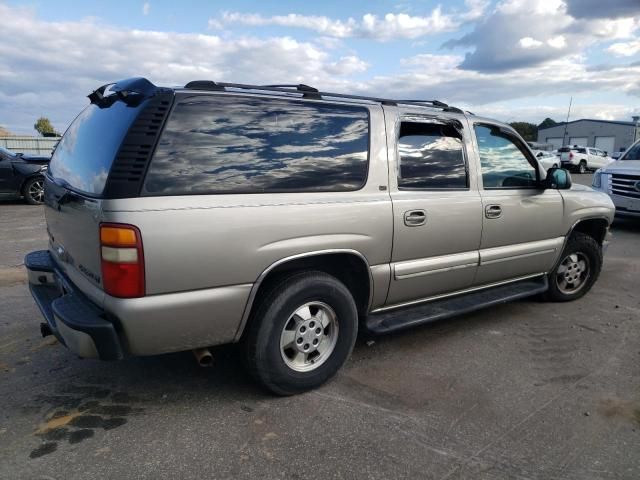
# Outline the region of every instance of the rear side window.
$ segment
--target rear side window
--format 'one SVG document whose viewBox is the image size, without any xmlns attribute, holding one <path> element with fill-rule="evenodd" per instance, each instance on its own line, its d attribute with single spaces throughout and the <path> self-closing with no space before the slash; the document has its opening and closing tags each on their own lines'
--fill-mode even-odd
<svg viewBox="0 0 640 480">
<path fill-rule="evenodd" d="M 410 122 L 402 122 L 398 144 L 399 164 L 398 187 L 402 189 L 448 189 L 467 188 L 468 186 L 462 139 L 460 133 L 452 125 L 446 125 Z"/>
<path fill-rule="evenodd" d="M 357 190 L 365 184 L 368 169 L 369 119 L 367 108 L 294 101 L 273 100 L 250 97 L 201 96 L 186 97 L 176 105 L 161 137 L 147 174 L 143 191 L 147 195 L 172 195 L 238 193 L 337 191 Z"/>
<path fill-rule="evenodd" d="M 146 102 L 136 106 L 130 106 L 119 100 L 106 107 L 102 107 L 92 104 L 85 108 L 76 118 L 68 128 L 53 153 L 49 168 L 49 175 L 75 190 L 95 196 L 99 196 L 103 193 L 109 171 L 117 153 L 131 125 Z"/>
</svg>

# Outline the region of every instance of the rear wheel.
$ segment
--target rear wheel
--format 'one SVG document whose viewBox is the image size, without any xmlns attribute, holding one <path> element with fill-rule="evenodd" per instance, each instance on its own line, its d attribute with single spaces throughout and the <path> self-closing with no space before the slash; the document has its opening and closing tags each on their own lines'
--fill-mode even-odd
<svg viewBox="0 0 640 480">
<path fill-rule="evenodd" d="M 251 321 L 245 342 L 248 371 L 266 388 L 277 395 L 289 395 L 306 391 L 319 386 L 331 378 L 346 361 L 352 350 L 357 336 L 358 320 L 356 305 L 347 287 L 334 277 L 322 272 L 305 272 L 290 276 L 279 283 L 262 299 Z"/>
<path fill-rule="evenodd" d="M 548 275 L 549 289 L 545 294 L 545 299 L 552 301 L 570 301 L 580 298 L 588 292 L 598 278 L 602 265 L 602 250 L 599 244 L 591 237 L 580 232 L 575 232 L 571 237 L 562 253 L 561 260 L 553 271 Z"/>
<path fill-rule="evenodd" d="M 585 174 L 587 171 L 587 165 L 586 161 L 582 160 L 579 165 L 578 168 L 580 174 Z"/>
<path fill-rule="evenodd" d="M 43 203 L 44 199 L 44 178 L 39 176 L 28 179 L 25 183 L 23 187 L 23 195 L 26 203 L 33 205 L 38 205 Z"/>
</svg>

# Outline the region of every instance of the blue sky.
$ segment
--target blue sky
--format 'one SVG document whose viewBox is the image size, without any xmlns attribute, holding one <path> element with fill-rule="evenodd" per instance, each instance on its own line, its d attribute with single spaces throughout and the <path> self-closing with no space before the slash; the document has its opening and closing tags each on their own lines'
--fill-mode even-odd
<svg viewBox="0 0 640 480">
<path fill-rule="evenodd" d="M 261 2 L 245 0 L 230 2 L 181 1 L 39 2 L 0 1 L 0 125 L 15 133 L 31 134 L 34 121 L 40 114 L 49 117 L 62 132 L 86 102 L 86 94 L 104 83 L 132 76 L 145 76 L 158 85 L 180 85 L 197 78 L 250 83 L 306 83 L 324 89 L 402 98 L 434 98 L 506 121 L 521 120 L 539 122 L 548 116 L 561 121 L 565 116 L 569 98 L 573 96 L 572 118 L 626 119 L 640 111 L 640 0 L 525 0 L 385 1 Z"/>
</svg>

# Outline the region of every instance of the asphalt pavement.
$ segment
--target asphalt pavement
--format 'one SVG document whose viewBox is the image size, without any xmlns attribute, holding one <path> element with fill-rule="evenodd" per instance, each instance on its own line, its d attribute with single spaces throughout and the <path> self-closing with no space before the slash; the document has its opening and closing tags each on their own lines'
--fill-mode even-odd
<svg viewBox="0 0 640 480">
<path fill-rule="evenodd" d="M 148 479 L 179 478 L 348 479 L 358 478 L 497 479 L 640 479 L 640 222 L 616 222 L 601 277 L 590 294 L 575 303 L 553 304 L 528 299 L 389 336 L 360 339 L 350 360 L 333 381 L 314 392 L 287 398 L 272 397 L 253 385 L 242 369 L 235 347 L 216 348 L 213 368 L 198 368 L 191 352 L 108 362 L 79 359 L 37 329 L 42 317 L 29 294 L 21 262 L 25 253 L 47 246 L 42 208 L 3 201 L 0 214 L 0 479 Z M 589 176 L 574 175 L 574 181 L 589 183 Z"/>
</svg>

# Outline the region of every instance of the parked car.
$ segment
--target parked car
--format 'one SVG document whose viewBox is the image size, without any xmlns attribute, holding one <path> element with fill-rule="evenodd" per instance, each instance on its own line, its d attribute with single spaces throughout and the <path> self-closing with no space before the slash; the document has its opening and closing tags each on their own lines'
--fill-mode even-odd
<svg viewBox="0 0 640 480">
<path fill-rule="evenodd" d="M 250 373 L 264 386 L 276 394 L 288 395 L 317 387 L 334 375 L 349 356 L 360 329 L 380 335 L 538 293 L 553 301 L 573 301 L 588 292 L 599 275 L 614 207 L 607 194 L 572 184 L 566 169 L 543 170 L 522 138 L 509 125 L 472 115 L 438 101 L 404 101 L 321 92 L 308 86 L 257 86 L 195 81 L 182 88 L 158 88 L 145 79 L 130 79 L 98 89 L 89 96 L 91 103 L 73 122 L 56 148 L 46 179 L 45 204 L 49 249 L 26 255 L 30 289 L 45 318 L 42 334 L 53 334 L 78 356 L 112 360 L 129 356 L 193 350 L 202 364 L 210 362 L 209 346 L 240 341 Z"/>
<path fill-rule="evenodd" d="M 534 150 L 534 153 L 538 161 L 545 170 L 545 171 L 551 168 L 556 168 L 559 166 L 560 162 L 559 158 L 555 153 L 546 151 Z"/>
<path fill-rule="evenodd" d="M 612 160 L 616 160 L 620 159 L 620 158 L 625 152 L 625 150 L 622 150 L 615 152 L 611 154 L 611 156 Z"/>
<path fill-rule="evenodd" d="M 616 209 L 616 215 L 623 217 L 631 217 L 640 218 L 640 140 L 628 149 L 620 159 L 609 164 L 605 167 L 596 171 L 593 180 L 593 188 L 608 193 L 612 199 Z"/>
<path fill-rule="evenodd" d="M 576 171 L 583 174 L 590 170 L 595 170 L 604 166 L 612 161 L 607 152 L 591 147 L 583 147 L 574 145 L 573 147 L 564 147 L 559 149 L 562 168 L 563 167 Z"/>
<path fill-rule="evenodd" d="M 0 147 L 0 198 L 17 198 L 21 197 L 28 203 L 33 205 L 42 203 L 44 196 L 44 179 L 43 174 L 46 170 L 51 157 L 27 155 L 19 153 L 15 153 L 3 147 Z"/>
</svg>

